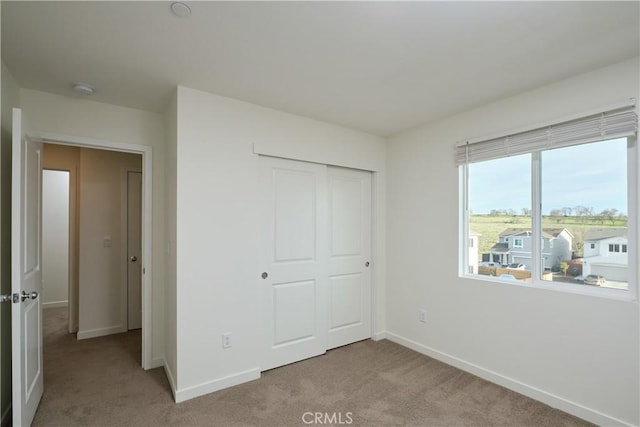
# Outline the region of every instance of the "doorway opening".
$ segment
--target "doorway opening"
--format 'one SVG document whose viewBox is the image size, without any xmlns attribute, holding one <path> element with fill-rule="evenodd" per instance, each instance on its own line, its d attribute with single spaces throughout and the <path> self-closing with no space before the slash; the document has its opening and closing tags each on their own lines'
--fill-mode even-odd
<svg viewBox="0 0 640 427">
<path fill-rule="evenodd" d="M 150 253 L 149 242 L 144 240 L 145 228 L 150 220 L 150 212 L 145 212 L 145 188 L 144 153 L 44 142 L 43 157 L 43 287 L 43 309 L 56 308 L 56 315 L 43 318 L 54 318 L 59 328 L 62 321 L 69 333 L 75 333 L 78 340 L 141 329 L 138 340 L 142 339 L 141 352 L 136 358 L 144 369 L 150 368 L 147 340 L 150 327 L 145 321 L 143 284 L 150 261 L 145 259 L 146 252 Z M 61 223 L 65 221 L 65 206 L 67 229 Z"/>
</svg>

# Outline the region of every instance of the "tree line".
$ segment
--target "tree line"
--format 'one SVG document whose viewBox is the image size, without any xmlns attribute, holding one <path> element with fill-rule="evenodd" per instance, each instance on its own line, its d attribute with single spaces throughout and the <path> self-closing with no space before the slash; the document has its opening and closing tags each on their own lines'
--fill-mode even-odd
<svg viewBox="0 0 640 427">
<path fill-rule="evenodd" d="M 603 223 L 609 220 L 613 226 L 618 221 L 627 221 L 627 215 L 615 208 L 605 209 L 600 212 L 596 212 L 594 208 L 579 205 L 574 207 L 565 207 L 557 209 L 552 209 L 546 217 L 554 219 L 558 222 L 565 218 L 575 218 L 583 222 L 592 221 Z M 492 209 L 489 213 L 490 216 L 531 216 L 531 209 L 527 208 L 523 208 L 518 211 L 512 208 L 507 209 Z"/>
<path fill-rule="evenodd" d="M 584 222 L 589 221 L 598 221 L 603 224 L 606 221 L 610 221 L 611 225 L 615 225 L 616 221 L 627 221 L 627 215 L 615 208 L 605 209 L 597 213 L 593 207 L 579 206 L 573 207 L 575 208 L 567 207 L 559 209 L 551 209 L 548 216 L 554 219 L 558 222 L 564 218 L 571 217 L 576 218 Z"/>
</svg>

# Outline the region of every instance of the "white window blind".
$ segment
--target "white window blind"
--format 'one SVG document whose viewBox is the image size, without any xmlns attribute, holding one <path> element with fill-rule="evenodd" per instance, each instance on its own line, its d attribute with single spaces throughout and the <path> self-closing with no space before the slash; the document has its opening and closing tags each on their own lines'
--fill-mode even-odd
<svg viewBox="0 0 640 427">
<path fill-rule="evenodd" d="M 556 148 L 630 136 L 635 135 L 638 129 L 638 118 L 635 112 L 635 104 L 580 118 L 527 131 L 476 142 L 459 144 L 456 148 L 456 164 L 460 165 Z"/>
</svg>

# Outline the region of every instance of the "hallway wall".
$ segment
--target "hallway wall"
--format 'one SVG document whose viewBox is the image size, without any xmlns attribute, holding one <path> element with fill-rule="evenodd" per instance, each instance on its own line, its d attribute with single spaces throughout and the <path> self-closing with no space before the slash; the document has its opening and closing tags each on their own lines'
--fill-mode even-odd
<svg viewBox="0 0 640 427">
<path fill-rule="evenodd" d="M 142 171 L 142 155 L 109 151 L 80 148 L 79 201 L 79 320 L 78 339 L 88 338 L 127 331 L 126 222 L 126 172 L 130 170 Z"/>
</svg>

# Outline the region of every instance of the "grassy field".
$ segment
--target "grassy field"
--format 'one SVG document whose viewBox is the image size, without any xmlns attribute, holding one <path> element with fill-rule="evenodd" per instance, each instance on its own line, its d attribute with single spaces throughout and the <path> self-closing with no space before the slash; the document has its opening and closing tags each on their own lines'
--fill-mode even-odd
<svg viewBox="0 0 640 427">
<path fill-rule="evenodd" d="M 531 228 L 531 217 L 520 215 L 511 216 L 505 215 L 470 215 L 470 231 L 481 234 L 479 241 L 479 255 L 489 252 L 490 248 L 497 242 L 499 234 L 508 228 Z M 594 218 L 588 218 L 571 216 L 565 217 L 553 217 L 543 216 L 543 228 L 565 228 L 571 232 L 574 236 L 573 243 L 573 250 L 581 254 L 581 250 L 585 231 L 592 228 L 621 227 L 627 227 L 627 222 L 626 218 L 618 218 L 613 221 Z"/>
</svg>

